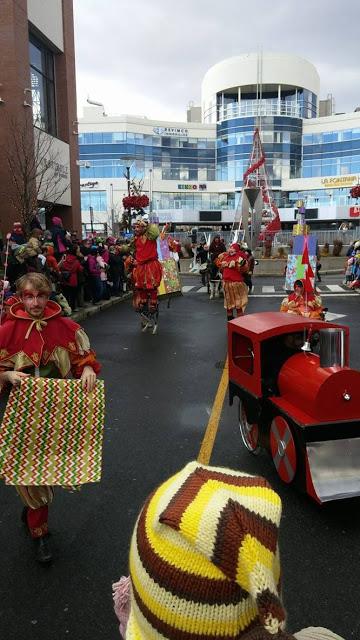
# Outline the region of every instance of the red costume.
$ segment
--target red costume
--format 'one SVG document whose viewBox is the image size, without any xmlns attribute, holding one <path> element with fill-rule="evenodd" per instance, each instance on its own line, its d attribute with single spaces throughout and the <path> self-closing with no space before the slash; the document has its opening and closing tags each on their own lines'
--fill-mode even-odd
<svg viewBox="0 0 360 640">
<path fill-rule="evenodd" d="M 283 300 L 281 304 L 280 311 L 283 312 L 301 316 L 319 319 L 323 319 L 323 308 L 321 298 L 311 291 L 307 292 L 305 290 L 306 284 L 304 279 L 300 280 L 296 280 L 294 284 L 294 291 L 285 298 Z"/>
<path fill-rule="evenodd" d="M 162 274 L 162 266 L 158 259 L 157 246 L 157 239 L 159 235 L 159 230 L 156 224 L 147 224 L 142 219 L 135 221 L 135 236 L 133 242 L 124 250 L 133 254 L 133 259 L 130 263 L 130 269 L 132 266 L 132 278 L 134 289 L 133 305 L 139 312 L 153 314 L 157 313 L 158 301 L 158 297 L 157 290 L 161 282 Z"/>
<path fill-rule="evenodd" d="M 224 306 L 227 311 L 228 319 L 232 319 L 233 309 L 237 309 L 237 315 L 244 313 L 248 300 L 248 290 L 244 280 L 244 275 L 248 270 L 247 255 L 241 251 L 240 246 L 236 243 L 231 245 L 229 251 L 220 255 L 216 260 L 222 274 L 224 293 Z"/>
<path fill-rule="evenodd" d="M 100 371 L 100 366 L 96 359 L 95 353 L 91 350 L 88 338 L 84 331 L 78 324 L 67 318 L 61 317 L 61 308 L 56 302 L 48 301 L 41 318 L 35 319 L 26 312 L 22 302 L 18 301 L 12 305 L 6 321 L 0 328 L 0 372 L 11 370 L 21 371 L 42 377 L 65 378 L 71 372 L 76 379 L 81 377 L 84 367 L 89 366 L 94 370 L 96 374 Z M 48 506 L 52 499 L 53 492 L 51 487 L 16 487 L 27 508 L 26 513 L 27 524 L 32 537 L 39 538 L 47 534 Z"/>
</svg>

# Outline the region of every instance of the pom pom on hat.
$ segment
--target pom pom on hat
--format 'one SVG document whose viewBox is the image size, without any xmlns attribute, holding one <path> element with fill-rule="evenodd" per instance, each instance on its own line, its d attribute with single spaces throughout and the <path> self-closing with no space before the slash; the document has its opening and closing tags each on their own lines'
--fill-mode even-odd
<svg viewBox="0 0 360 640">
<path fill-rule="evenodd" d="M 243 640 L 289 640 L 293 637 L 284 633 L 285 613 L 279 594 L 280 568 L 278 548 L 278 530 L 281 514 L 281 500 L 265 479 L 226 469 L 205 466 L 193 461 L 158 488 L 147 501 L 138 519 L 132 540 L 130 553 L 131 607 L 126 636 L 127 640 L 146 640 L 158 632 L 160 637 L 172 640 L 178 637 L 203 640 L 216 637 L 232 637 Z"/>
</svg>

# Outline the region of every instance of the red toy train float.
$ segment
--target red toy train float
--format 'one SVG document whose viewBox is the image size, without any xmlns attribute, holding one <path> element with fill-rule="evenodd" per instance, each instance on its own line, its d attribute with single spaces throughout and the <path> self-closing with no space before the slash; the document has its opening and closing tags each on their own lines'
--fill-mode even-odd
<svg viewBox="0 0 360 640">
<path fill-rule="evenodd" d="M 229 398 L 232 405 L 235 397 L 239 397 L 239 424 L 242 441 L 246 448 L 255 455 L 263 448 L 269 452 L 281 479 L 287 483 L 292 483 L 320 503 L 360 495 L 360 371 L 349 368 L 349 329 L 345 326 L 277 312 L 247 314 L 228 323 L 229 382 Z"/>
</svg>

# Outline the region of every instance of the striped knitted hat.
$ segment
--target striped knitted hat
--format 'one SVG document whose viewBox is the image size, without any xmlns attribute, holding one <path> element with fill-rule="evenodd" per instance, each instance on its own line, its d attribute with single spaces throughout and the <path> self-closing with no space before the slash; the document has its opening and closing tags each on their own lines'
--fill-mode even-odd
<svg viewBox="0 0 360 640">
<path fill-rule="evenodd" d="M 285 612 L 279 596 L 280 566 L 278 548 L 278 530 L 281 514 L 281 500 L 265 479 L 226 469 L 205 466 L 192 461 L 184 469 L 161 485 L 148 499 L 139 516 L 132 539 L 130 554 L 131 607 L 125 640 L 157 640 L 162 638 L 172 640 L 283 640 L 292 638 L 284 632 Z"/>
</svg>

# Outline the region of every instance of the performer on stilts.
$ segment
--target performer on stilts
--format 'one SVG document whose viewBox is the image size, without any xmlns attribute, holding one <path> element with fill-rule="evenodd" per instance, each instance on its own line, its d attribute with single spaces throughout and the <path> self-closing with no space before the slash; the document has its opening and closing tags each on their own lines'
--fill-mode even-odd
<svg viewBox="0 0 360 640">
<path fill-rule="evenodd" d="M 157 245 L 157 239 L 160 232 L 157 224 L 149 223 L 143 216 L 138 216 L 135 221 L 134 230 L 134 240 L 128 245 L 124 247 L 123 251 L 132 253 L 132 258 L 130 265 L 132 271 L 133 293 L 133 305 L 136 311 L 141 314 L 142 322 L 142 330 L 146 331 L 147 328 L 152 327 L 153 333 L 156 333 L 158 321 L 158 288 L 160 284 L 162 276 L 162 267 L 158 258 Z"/>
<path fill-rule="evenodd" d="M 243 315 L 248 301 L 248 288 L 244 281 L 244 276 L 248 271 L 247 255 L 241 249 L 239 243 L 232 243 L 226 253 L 218 255 L 217 263 L 222 274 L 222 279 L 224 291 L 224 307 L 227 312 L 227 320 L 233 319 L 233 314 L 235 308 L 238 316 Z"/>
<path fill-rule="evenodd" d="M 70 319 L 61 316 L 61 307 L 55 302 L 48 300 L 53 287 L 44 274 L 30 273 L 21 277 L 17 282 L 17 301 L 11 306 L 7 320 L 0 328 L 0 384 L 2 388 L 9 384 L 17 387 L 25 377 L 32 376 L 50 378 L 66 378 L 71 373 L 73 377 L 81 379 L 83 390 L 89 392 L 93 391 L 100 366 L 96 359 L 95 353 L 91 350 L 89 340 L 83 329 Z M 17 486 L 16 489 L 24 504 L 22 518 L 35 542 L 37 560 L 41 563 L 49 563 L 52 559 L 48 538 L 48 507 L 53 498 L 53 488 L 49 486 Z"/>
</svg>

